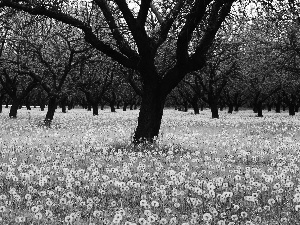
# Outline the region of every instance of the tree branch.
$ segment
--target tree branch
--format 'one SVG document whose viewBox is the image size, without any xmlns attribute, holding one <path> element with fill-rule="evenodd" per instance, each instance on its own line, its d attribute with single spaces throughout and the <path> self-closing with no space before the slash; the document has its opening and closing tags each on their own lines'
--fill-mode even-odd
<svg viewBox="0 0 300 225">
<path fill-rule="evenodd" d="M 2 6 L 7 6 L 18 10 L 27 12 L 33 15 L 41 15 L 49 17 L 70 25 L 79 29 L 83 31 L 85 38 L 85 40 L 95 48 L 118 62 L 126 67 L 136 69 L 138 61 L 138 59 L 134 58 L 129 58 L 123 54 L 115 50 L 109 45 L 98 39 L 98 38 L 93 32 L 92 28 L 88 25 L 82 21 L 64 13 L 57 10 L 50 9 L 40 5 L 35 5 L 30 3 L 26 4 L 22 4 L 12 0 L 2 0 Z"/>
</svg>

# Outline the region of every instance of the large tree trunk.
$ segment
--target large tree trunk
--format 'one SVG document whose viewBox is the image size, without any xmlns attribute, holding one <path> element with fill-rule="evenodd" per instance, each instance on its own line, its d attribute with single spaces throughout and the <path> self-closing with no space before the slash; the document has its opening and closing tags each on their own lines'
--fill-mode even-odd
<svg viewBox="0 0 300 225">
<path fill-rule="evenodd" d="M 49 127 L 51 124 L 52 120 L 53 120 L 56 108 L 56 98 L 58 97 L 54 96 L 50 96 L 49 98 L 48 105 L 48 109 L 45 120 L 44 121 L 45 125 Z"/>
<path fill-rule="evenodd" d="M 166 96 L 161 96 L 159 84 L 153 82 L 144 86 L 141 105 L 138 120 L 138 125 L 135 132 L 134 137 L 134 144 L 142 143 L 146 141 L 153 142 L 158 135 L 160 129 L 161 121 L 163 114 L 163 110 L 165 102 Z"/>
<path fill-rule="evenodd" d="M 11 118 L 17 118 L 17 112 L 19 108 L 20 102 L 18 98 L 16 97 L 17 98 L 13 98 L 12 105 L 10 109 L 9 116 Z"/>
</svg>

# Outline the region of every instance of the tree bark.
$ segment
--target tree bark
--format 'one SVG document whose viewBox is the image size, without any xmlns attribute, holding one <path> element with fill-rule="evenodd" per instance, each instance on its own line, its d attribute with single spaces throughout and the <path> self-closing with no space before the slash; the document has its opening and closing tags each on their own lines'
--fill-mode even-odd
<svg viewBox="0 0 300 225">
<path fill-rule="evenodd" d="M 238 112 L 239 110 L 239 106 L 237 104 L 234 109 L 235 112 Z"/>
<path fill-rule="evenodd" d="M 100 105 L 101 110 L 104 110 L 104 106 L 105 106 L 102 102 Z"/>
<path fill-rule="evenodd" d="M 89 102 L 87 106 L 87 111 L 91 111 L 92 106 L 91 105 Z"/>
<path fill-rule="evenodd" d="M 299 105 L 297 103 L 295 106 L 295 112 L 297 112 L 298 114 L 299 109 Z"/>
<path fill-rule="evenodd" d="M 268 111 L 269 113 L 272 109 L 272 104 L 268 104 Z"/>
<path fill-rule="evenodd" d="M 141 105 L 138 120 L 138 125 L 135 132 L 134 136 L 133 141 L 136 144 L 142 143 L 146 141 L 151 142 L 155 141 L 155 137 L 157 137 L 159 133 L 163 112 L 166 96 L 163 96 L 160 90 L 160 86 L 158 82 L 153 81 L 149 81 L 144 84 Z"/>
<path fill-rule="evenodd" d="M 48 105 L 48 109 L 45 120 L 44 121 L 45 125 L 49 127 L 51 124 L 52 120 L 53 120 L 56 108 L 56 101 L 57 97 L 55 96 L 50 96 L 49 98 Z"/>
<path fill-rule="evenodd" d="M 19 108 L 20 102 L 18 98 L 16 96 L 14 99 L 13 97 L 12 105 L 10 109 L 9 116 L 11 118 L 17 118 L 17 112 Z"/>
</svg>

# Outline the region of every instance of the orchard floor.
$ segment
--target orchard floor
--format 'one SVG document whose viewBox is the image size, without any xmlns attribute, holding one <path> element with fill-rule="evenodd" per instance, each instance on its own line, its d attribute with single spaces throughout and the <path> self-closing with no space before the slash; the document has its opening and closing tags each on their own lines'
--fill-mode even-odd
<svg viewBox="0 0 300 225">
<path fill-rule="evenodd" d="M 229 115 L 226 111 L 220 112 L 220 119 L 211 119 L 209 110 L 205 110 L 198 115 L 193 115 L 192 110 L 186 113 L 168 109 L 164 111 L 161 132 L 156 145 L 135 147 L 130 144 L 132 135 L 137 124 L 138 110 L 122 112 L 110 113 L 108 109 L 99 112 L 99 116 L 92 116 L 92 113 L 82 109 L 75 109 L 64 114 L 58 109 L 51 128 L 44 127 L 42 123 L 46 112 L 40 112 L 38 108 L 30 111 L 23 109 L 19 110 L 17 119 L 8 119 L 8 109 L 3 109 L 0 118 L 0 224 L 7 224 L 205 224 L 258 224 L 300 224 L 300 185 L 299 181 L 300 151 L 300 113 L 291 118 L 286 111 L 279 114 L 264 111 L 264 118 L 257 118 L 252 111 L 242 111 Z"/>
</svg>

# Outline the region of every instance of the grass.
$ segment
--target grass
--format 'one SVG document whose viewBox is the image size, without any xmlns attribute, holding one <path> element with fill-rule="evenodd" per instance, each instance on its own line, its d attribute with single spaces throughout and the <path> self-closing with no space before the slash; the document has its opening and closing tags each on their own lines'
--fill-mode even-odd
<svg viewBox="0 0 300 225">
<path fill-rule="evenodd" d="M 193 224 L 248 224 L 300 224 L 300 188 L 299 179 L 300 121 L 298 115 L 291 117 L 286 113 L 277 114 L 264 112 L 264 118 L 258 118 L 250 111 L 243 111 L 229 115 L 225 112 L 220 112 L 220 120 L 210 119 L 210 111 L 204 111 L 197 115 L 165 109 L 160 136 L 157 144 L 136 148 L 129 143 L 137 123 L 138 111 L 132 111 L 112 113 L 101 111 L 98 117 L 93 117 L 91 113 L 81 109 L 72 110 L 65 114 L 57 112 L 51 128 L 47 128 L 41 125 L 45 113 L 35 109 L 29 112 L 24 109 L 19 110 L 17 119 L 8 119 L 8 110 L 6 108 L 0 117 L 0 224 L 178 224 L 182 225 Z"/>
</svg>

